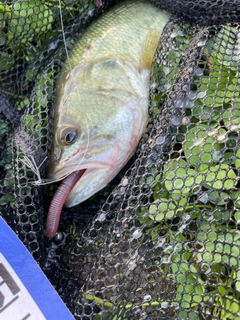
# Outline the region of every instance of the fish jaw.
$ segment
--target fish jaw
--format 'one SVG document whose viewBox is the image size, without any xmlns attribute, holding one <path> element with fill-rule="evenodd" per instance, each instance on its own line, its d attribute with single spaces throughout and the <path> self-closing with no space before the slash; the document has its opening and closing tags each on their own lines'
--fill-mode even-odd
<svg viewBox="0 0 240 320">
<path fill-rule="evenodd" d="M 68 196 L 66 200 L 64 205 L 67 207 L 72 207 L 84 201 L 103 188 L 113 179 L 120 169 L 118 166 L 111 168 L 107 167 L 97 168 L 90 168 L 86 170 L 82 176 L 78 181 Z"/>
<path fill-rule="evenodd" d="M 86 169 L 81 177 L 75 185 L 70 193 L 67 198 L 64 205 L 67 207 L 71 207 L 76 205 L 86 200 L 93 195 L 105 187 L 119 172 L 128 161 L 132 157 L 135 152 L 139 139 L 133 137 L 129 150 L 125 153 L 122 152 L 115 147 L 112 147 L 112 149 L 108 154 L 108 158 L 113 160 L 118 156 L 118 160 L 110 164 L 110 160 L 106 163 L 105 161 L 105 167 L 103 163 L 98 163 L 88 162 L 85 166 L 81 163 L 81 169 L 84 168 Z M 107 159 L 106 155 L 102 155 L 104 160 Z"/>
<path fill-rule="evenodd" d="M 58 163 L 54 168 L 53 164 L 48 174 L 48 178 L 57 181 L 61 180 L 73 172 L 78 171 L 83 169 L 100 168 L 109 168 L 113 167 L 116 163 L 118 159 L 119 150 L 117 145 L 113 144 L 113 142 L 104 143 L 104 141 L 101 143 L 96 143 L 92 145 L 82 146 L 75 151 L 74 154 L 70 153 L 67 157 L 64 157 L 65 153 L 63 151 L 63 156 L 59 159 Z M 51 170 L 53 168 L 55 170 Z"/>
<path fill-rule="evenodd" d="M 116 144 L 112 145 L 105 153 L 101 153 L 101 162 L 94 162 L 89 159 L 86 160 L 86 164 L 81 163 L 80 169 L 86 169 L 82 176 L 75 185 L 70 193 L 67 198 L 64 205 L 67 207 L 71 207 L 77 205 L 82 202 L 86 200 L 93 195 L 105 187 L 119 172 L 134 154 L 138 144 L 139 140 L 139 136 L 133 136 L 129 144 L 129 148 L 122 150 L 120 146 L 117 147 Z"/>
<path fill-rule="evenodd" d="M 118 172 L 122 166 L 119 162 L 119 147 L 112 141 L 107 143 L 107 142 L 93 144 L 85 147 L 81 147 L 76 154 L 68 159 L 62 159 L 52 172 L 49 171 L 48 178 L 56 181 L 61 180 L 75 171 L 85 170 L 85 172 L 76 184 L 72 191 L 69 195 L 64 205 L 68 207 L 74 206 L 85 200 L 105 186 Z"/>
<path fill-rule="evenodd" d="M 132 137 L 131 143 L 129 143 L 129 148 L 122 150 L 120 145 L 117 144 L 115 140 L 105 141 L 102 138 L 102 143 L 91 144 L 87 147 L 83 147 L 73 156 L 69 157 L 69 159 L 64 161 L 62 159 L 56 167 L 54 171 L 49 173 L 47 177 L 56 181 L 61 180 L 73 172 L 83 170 L 85 171 L 75 185 L 65 201 L 64 206 L 69 207 L 75 206 L 84 201 L 103 188 L 113 179 L 132 156 L 136 149 L 138 141 L 138 137 Z"/>
</svg>

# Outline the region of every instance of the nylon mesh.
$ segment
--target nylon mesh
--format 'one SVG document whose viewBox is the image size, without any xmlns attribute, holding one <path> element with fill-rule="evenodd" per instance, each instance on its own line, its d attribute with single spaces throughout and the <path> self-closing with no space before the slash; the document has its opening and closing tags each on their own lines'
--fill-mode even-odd
<svg viewBox="0 0 240 320">
<path fill-rule="evenodd" d="M 51 139 L 52 106 L 54 98 L 56 79 L 66 58 L 60 15 L 63 23 L 67 49 L 71 50 L 76 40 L 91 22 L 117 1 L 61 1 L 61 12 L 57 1 L 5 1 L 0 9 L 0 56 L 0 214 L 23 242 L 54 286 L 76 319 L 240 319 L 240 271 L 239 262 L 240 236 L 239 232 L 240 210 L 239 172 L 240 166 L 239 136 L 240 120 L 240 64 L 239 1 L 150 1 L 155 5 L 167 10 L 173 14 L 163 33 L 153 62 L 150 85 L 150 119 L 147 131 L 144 135 L 132 160 L 108 186 L 90 199 L 71 209 L 64 208 L 61 218 L 58 237 L 50 241 L 44 235 L 46 216 L 56 185 L 41 185 L 45 178 Z"/>
</svg>

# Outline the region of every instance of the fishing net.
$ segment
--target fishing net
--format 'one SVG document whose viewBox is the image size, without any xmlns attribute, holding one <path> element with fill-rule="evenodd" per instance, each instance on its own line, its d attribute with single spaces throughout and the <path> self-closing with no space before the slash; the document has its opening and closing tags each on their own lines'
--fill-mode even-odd
<svg viewBox="0 0 240 320">
<path fill-rule="evenodd" d="M 240 319 L 240 262 L 239 258 L 240 244 L 240 185 L 239 181 L 240 159 L 240 61 L 239 0 L 220 1 L 162 0 L 151 0 L 153 4 L 172 13 L 172 17 L 163 32 L 153 63 L 150 84 L 150 119 L 147 132 L 143 136 L 133 159 L 108 186 L 90 199 L 71 209 L 63 208 L 58 236 L 51 241 L 44 236 L 46 216 L 57 184 L 44 185 L 51 139 L 52 108 L 54 97 L 56 79 L 66 59 L 66 47 L 69 52 L 78 37 L 93 20 L 107 11 L 116 1 L 78 1 L 74 0 L 62 1 L 19 0 L 0 2 L 0 190 L 0 214 L 27 247 L 76 319 Z"/>
</svg>

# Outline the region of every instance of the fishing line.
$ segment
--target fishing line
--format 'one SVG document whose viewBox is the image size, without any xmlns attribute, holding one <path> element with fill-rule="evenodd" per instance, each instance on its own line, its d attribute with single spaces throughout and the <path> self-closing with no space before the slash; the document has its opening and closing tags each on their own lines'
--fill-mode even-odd
<svg viewBox="0 0 240 320">
<path fill-rule="evenodd" d="M 67 62 L 69 66 L 70 70 L 71 74 L 73 70 L 71 64 L 68 52 L 65 35 L 63 22 L 62 15 L 62 11 L 61 0 L 59 0 L 59 10 L 61 26 L 61 30 L 62 32 L 64 45 L 67 57 Z M 76 171 L 78 169 L 81 164 L 81 163 L 87 152 L 89 145 L 90 141 L 89 136 L 89 126 L 87 117 L 85 115 L 87 130 L 87 139 L 86 150 L 82 157 L 81 161 L 79 163 L 76 167 Z M 74 83 L 77 92 L 78 98 L 79 96 L 79 101 L 81 101 L 81 98 L 79 90 L 76 82 L 75 79 L 73 79 Z M 70 174 L 67 174 L 60 179 L 61 180 L 68 176 Z M 58 180 L 54 180 L 53 182 L 56 181 L 60 181 Z"/>
<path fill-rule="evenodd" d="M 37 175 L 38 179 L 39 180 L 32 182 L 37 185 L 42 185 L 49 184 L 55 182 L 61 181 L 62 180 L 66 177 L 70 175 L 69 174 L 65 174 L 64 176 L 59 179 L 53 180 L 45 179 L 41 179 L 40 175 L 39 174 L 39 170 L 38 170 L 40 167 L 37 167 L 35 162 L 33 158 L 31 163 L 31 161 L 28 157 L 24 157 L 24 158 L 23 162 Z M 67 47 L 64 29 L 63 23 L 62 12 L 61 0 L 59 0 L 59 11 L 61 27 L 65 51 L 66 51 L 67 61 L 68 64 L 71 72 L 73 71 L 71 64 Z M 75 172 L 76 171 L 77 171 L 82 162 L 82 161 L 86 154 L 89 146 L 90 141 L 89 136 L 89 126 L 87 117 L 85 115 L 87 130 L 87 139 L 86 150 L 83 155 L 81 161 L 77 164 Z M 80 93 L 76 83 L 75 79 L 73 79 L 79 99 L 80 102 L 81 98 Z M 43 162 L 47 159 L 45 158 Z M 37 172 L 36 171 L 37 168 Z"/>
<path fill-rule="evenodd" d="M 61 178 L 52 180 L 48 179 L 41 179 L 39 171 L 39 169 L 43 163 L 42 162 L 38 168 L 33 157 L 31 155 L 31 159 L 25 155 L 23 159 L 22 158 L 23 163 L 33 171 L 35 175 L 37 175 L 38 179 L 37 181 L 33 181 L 31 182 L 35 185 L 45 185 L 60 181 L 67 177 L 71 173 L 67 174 L 66 174 L 62 177 Z M 59 0 L 59 13 L 62 33 L 64 46 L 67 58 L 67 62 L 69 66 L 70 72 L 74 71 L 73 70 L 71 64 L 67 47 L 65 34 L 64 29 L 62 14 L 62 9 L 61 0 Z M 89 146 L 90 141 L 89 136 L 89 126 L 87 117 L 85 115 L 87 130 L 87 139 L 86 150 L 83 155 L 81 160 L 80 161 L 76 166 L 76 170 L 74 171 L 77 171 L 82 162 L 82 161 L 86 154 Z M 76 82 L 74 78 L 73 79 L 77 94 L 80 102 L 81 98 L 80 93 Z M 45 158 L 43 162 L 47 159 Z"/>
<path fill-rule="evenodd" d="M 67 47 L 66 42 L 65 34 L 64 29 L 62 15 L 62 11 L 61 0 L 59 0 L 59 12 L 60 16 L 61 28 L 63 38 L 64 46 L 66 53 L 68 64 L 71 71 L 72 73 L 72 69 L 70 61 Z"/>
</svg>

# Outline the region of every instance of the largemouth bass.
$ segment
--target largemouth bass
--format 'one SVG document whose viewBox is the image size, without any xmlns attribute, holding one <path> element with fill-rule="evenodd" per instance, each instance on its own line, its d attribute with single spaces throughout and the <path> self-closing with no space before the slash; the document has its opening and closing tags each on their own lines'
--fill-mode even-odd
<svg viewBox="0 0 240 320">
<path fill-rule="evenodd" d="M 50 207 L 47 222 L 46 235 L 51 238 L 56 234 L 61 210 L 63 205 L 69 207 L 77 205 L 88 198 L 107 185 L 117 174 L 133 155 L 140 139 L 146 128 L 148 120 L 149 84 L 150 70 L 154 54 L 164 27 L 170 18 L 169 14 L 157 8 L 143 0 L 136 0 L 123 2 L 114 7 L 89 27 L 76 44 L 70 55 L 70 66 L 67 61 L 58 79 L 55 106 L 53 139 L 49 166 L 48 179 L 59 180 L 65 178 L 56 193 Z"/>
</svg>

